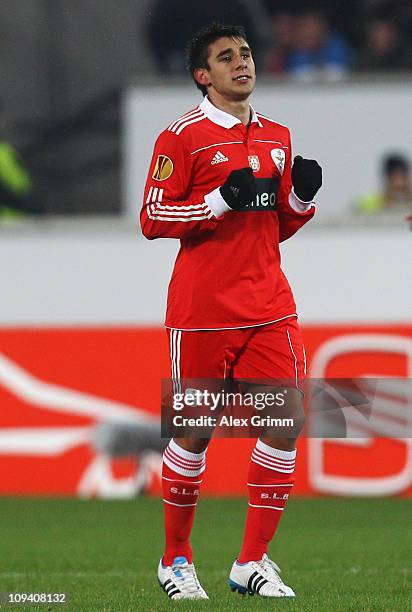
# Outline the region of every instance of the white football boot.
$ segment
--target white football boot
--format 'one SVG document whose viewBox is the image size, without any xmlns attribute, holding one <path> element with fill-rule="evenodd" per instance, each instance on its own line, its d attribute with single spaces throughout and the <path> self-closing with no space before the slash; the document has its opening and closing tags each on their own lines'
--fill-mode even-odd
<svg viewBox="0 0 412 612">
<path fill-rule="evenodd" d="M 161 559 L 159 563 L 158 572 L 158 580 L 160 585 L 170 598 L 175 600 L 182 599 L 210 599 L 202 587 L 197 577 L 195 568 L 193 564 L 189 564 L 186 558 L 181 556 L 174 559 L 172 566 L 164 566 Z"/>
<path fill-rule="evenodd" d="M 289 586 L 285 585 L 279 575 L 280 569 L 265 553 L 260 561 L 252 561 L 242 564 L 235 561 L 231 570 L 228 583 L 231 589 L 243 595 L 247 594 L 252 595 L 257 594 L 264 597 L 294 597 L 295 593 Z"/>
</svg>

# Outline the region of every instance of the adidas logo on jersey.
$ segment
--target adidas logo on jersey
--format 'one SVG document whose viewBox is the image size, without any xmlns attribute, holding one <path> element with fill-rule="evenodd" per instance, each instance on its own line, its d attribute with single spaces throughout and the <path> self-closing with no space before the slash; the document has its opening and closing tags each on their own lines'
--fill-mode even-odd
<svg viewBox="0 0 412 612">
<path fill-rule="evenodd" d="M 220 163 L 229 161 L 229 159 L 219 151 L 214 155 L 214 156 L 212 160 L 211 161 L 211 165 L 214 165 Z"/>
</svg>

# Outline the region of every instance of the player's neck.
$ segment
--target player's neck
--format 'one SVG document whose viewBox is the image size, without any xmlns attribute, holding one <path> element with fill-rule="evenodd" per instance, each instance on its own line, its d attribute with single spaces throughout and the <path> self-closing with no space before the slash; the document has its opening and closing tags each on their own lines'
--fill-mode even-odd
<svg viewBox="0 0 412 612">
<path fill-rule="evenodd" d="M 251 109 L 249 99 L 238 101 L 228 100 L 219 95 L 211 97 L 209 96 L 210 102 L 215 106 L 221 110 L 227 113 L 232 115 L 241 121 L 245 126 L 249 125 L 251 117 Z"/>
</svg>

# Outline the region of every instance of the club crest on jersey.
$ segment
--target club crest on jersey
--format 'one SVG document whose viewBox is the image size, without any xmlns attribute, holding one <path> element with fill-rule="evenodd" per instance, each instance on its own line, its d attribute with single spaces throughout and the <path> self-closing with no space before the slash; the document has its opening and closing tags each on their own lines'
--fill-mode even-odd
<svg viewBox="0 0 412 612">
<path fill-rule="evenodd" d="M 260 164 L 259 157 L 256 155 L 251 155 L 253 156 L 248 156 L 249 164 L 249 165 L 253 172 L 258 172 L 260 169 Z"/>
<path fill-rule="evenodd" d="M 172 160 L 168 157 L 164 155 L 158 155 L 158 156 L 153 173 L 152 177 L 154 180 L 161 181 L 165 180 L 169 178 L 173 172 L 173 164 Z"/>
<path fill-rule="evenodd" d="M 272 149 L 271 151 L 271 155 L 272 159 L 276 166 L 280 174 L 283 175 L 285 163 L 285 153 L 283 149 Z"/>
</svg>

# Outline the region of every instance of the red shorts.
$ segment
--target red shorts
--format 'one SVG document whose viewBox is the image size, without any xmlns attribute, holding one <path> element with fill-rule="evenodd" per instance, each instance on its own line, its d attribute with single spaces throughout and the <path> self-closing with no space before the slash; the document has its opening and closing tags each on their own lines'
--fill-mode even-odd
<svg viewBox="0 0 412 612">
<path fill-rule="evenodd" d="M 286 386 L 300 388 L 299 382 L 303 382 L 306 372 L 306 357 L 300 328 L 295 317 L 290 317 L 276 323 L 248 328 L 211 331 L 189 331 L 168 329 L 172 376 L 172 380 L 191 379 L 206 379 L 267 380 L 290 381 Z"/>
</svg>

